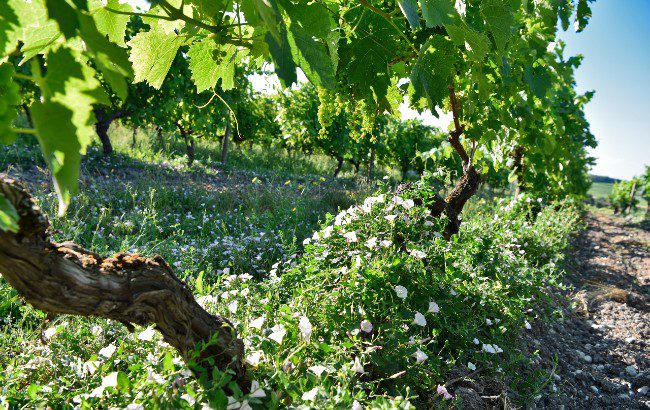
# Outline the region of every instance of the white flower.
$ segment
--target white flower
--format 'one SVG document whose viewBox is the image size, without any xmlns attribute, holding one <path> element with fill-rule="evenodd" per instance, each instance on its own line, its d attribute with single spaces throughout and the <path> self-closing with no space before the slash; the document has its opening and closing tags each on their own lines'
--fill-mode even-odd
<svg viewBox="0 0 650 410">
<path fill-rule="evenodd" d="M 416 312 L 415 315 L 414 320 L 414 324 L 416 324 L 423 327 L 426 326 L 427 322 L 425 317 L 420 312 Z"/>
<path fill-rule="evenodd" d="M 401 204 L 404 208 L 408 210 L 414 207 L 414 201 L 411 199 L 409 199 L 404 201 Z"/>
<path fill-rule="evenodd" d="M 110 358 L 116 350 L 116 346 L 112 344 L 110 345 L 105 347 L 101 349 L 98 353 L 100 355 L 105 357 L 106 358 Z"/>
<path fill-rule="evenodd" d="M 468 368 L 472 371 L 476 370 L 476 366 L 471 362 L 468 362 L 467 365 Z"/>
<path fill-rule="evenodd" d="M 358 357 L 355 357 L 353 367 L 352 365 L 352 370 L 357 373 L 363 374 L 365 373 L 364 368 L 360 361 Z"/>
<path fill-rule="evenodd" d="M 504 352 L 503 351 L 498 345 L 494 344 L 483 344 L 482 350 L 488 353 L 495 354 Z"/>
<path fill-rule="evenodd" d="M 103 332 L 103 331 L 102 327 L 96 325 L 92 327 L 91 331 L 94 336 L 98 336 L 102 334 Z"/>
<path fill-rule="evenodd" d="M 318 394 L 318 387 L 316 387 L 302 394 L 302 400 L 309 401 L 314 401 Z"/>
<path fill-rule="evenodd" d="M 417 259 L 423 259 L 427 256 L 425 252 L 418 250 L 414 249 L 410 251 L 411 256 L 412 256 Z"/>
<path fill-rule="evenodd" d="M 494 323 L 488 318 L 486 318 L 486 323 L 489 327 L 490 326 Z"/>
<path fill-rule="evenodd" d="M 394 289 L 398 297 L 403 300 L 408 296 L 408 292 L 406 288 L 400 285 L 396 285 Z"/>
<path fill-rule="evenodd" d="M 311 238 L 305 238 L 303 241 L 303 245 L 305 245 L 309 244 L 311 240 L 309 239 Z"/>
<path fill-rule="evenodd" d="M 434 237 L 444 239 L 444 237 L 441 233 L 437 232 L 435 232 L 433 233 Z"/>
<path fill-rule="evenodd" d="M 286 330 L 283 325 L 279 324 L 270 329 L 274 333 L 272 333 L 267 337 L 279 344 L 281 344 L 284 337 L 286 333 Z"/>
<path fill-rule="evenodd" d="M 323 229 L 323 238 L 328 238 L 330 237 L 333 230 L 333 226 L 327 226 L 327 227 Z"/>
<path fill-rule="evenodd" d="M 390 222 L 392 222 L 396 219 L 397 215 L 387 215 L 383 217 Z"/>
<path fill-rule="evenodd" d="M 457 293 L 453 288 L 450 292 L 450 293 L 452 296 L 456 296 L 457 294 Z"/>
<path fill-rule="evenodd" d="M 57 328 L 55 327 L 51 327 L 47 329 L 46 329 L 43 334 L 44 338 L 45 339 L 47 340 L 53 337 L 57 332 Z"/>
<path fill-rule="evenodd" d="M 262 327 L 266 319 L 264 315 L 250 321 L 249 326 L 249 327 L 254 328 L 260 330 Z"/>
<path fill-rule="evenodd" d="M 322 373 L 327 370 L 327 368 L 321 365 L 316 365 L 308 368 L 308 369 L 318 376 L 321 376 Z"/>
<path fill-rule="evenodd" d="M 83 364 L 83 368 L 84 372 L 89 374 L 92 375 L 96 372 L 100 365 L 99 361 L 95 360 L 89 360 Z"/>
<path fill-rule="evenodd" d="M 302 337 L 305 341 L 309 341 L 312 331 L 312 325 L 309 320 L 306 316 L 304 316 L 300 318 L 298 328 L 300 329 Z"/>
<path fill-rule="evenodd" d="M 363 320 L 360 325 L 360 329 L 364 332 L 369 333 L 372 331 L 373 327 L 372 323 L 371 322 L 367 320 Z"/>
<path fill-rule="evenodd" d="M 346 239 L 348 243 L 355 242 L 357 242 L 358 238 L 357 240 L 356 232 L 354 231 L 350 231 L 352 232 L 348 232 L 343 235 Z"/>
<path fill-rule="evenodd" d="M 365 244 L 365 246 L 370 249 L 376 248 L 375 247 L 377 243 L 377 238 L 375 237 L 368 239 Z"/>
<path fill-rule="evenodd" d="M 429 304 L 428 312 L 436 314 L 439 313 L 439 308 L 438 304 L 434 301 L 430 301 Z"/>
<path fill-rule="evenodd" d="M 448 400 L 453 398 L 453 396 L 447 391 L 446 386 L 442 385 L 438 385 L 437 389 L 437 393 L 440 395 L 442 395 L 445 400 Z"/>
<path fill-rule="evenodd" d="M 480 342 L 477 338 L 474 338 L 473 341 L 473 343 L 477 345 L 481 343 Z"/>
<path fill-rule="evenodd" d="M 235 314 L 237 312 L 238 308 L 238 302 L 235 300 L 228 305 L 228 309 L 231 313 Z"/>
<path fill-rule="evenodd" d="M 363 410 L 363 406 L 357 401 L 355 400 L 352 405 L 351 410 Z"/>
<path fill-rule="evenodd" d="M 391 246 L 392 245 L 392 241 L 390 240 L 382 240 L 380 243 L 381 246 L 387 248 Z"/>
<path fill-rule="evenodd" d="M 250 392 L 250 396 L 248 397 L 255 398 L 261 398 L 266 397 L 266 394 L 257 381 L 252 381 L 251 386 Z"/>
<path fill-rule="evenodd" d="M 416 361 L 416 363 L 420 363 L 426 360 L 428 357 L 425 353 L 418 349 L 413 355 L 415 357 Z"/>
<path fill-rule="evenodd" d="M 153 326 L 149 326 L 149 327 L 140 333 L 139 333 L 137 337 L 139 340 L 146 341 L 151 341 L 155 333 Z"/>
<path fill-rule="evenodd" d="M 262 355 L 262 351 L 255 351 L 246 356 L 245 359 L 246 363 L 254 367 L 258 366 L 261 360 Z"/>
<path fill-rule="evenodd" d="M 117 380 L 118 372 L 114 372 L 102 378 L 102 382 L 101 387 L 105 388 L 108 387 L 116 387 L 117 385 Z"/>
<path fill-rule="evenodd" d="M 526 320 L 524 326 L 525 324 L 525 328 L 529 330 L 531 330 L 531 328 L 532 328 L 530 323 Z"/>
</svg>

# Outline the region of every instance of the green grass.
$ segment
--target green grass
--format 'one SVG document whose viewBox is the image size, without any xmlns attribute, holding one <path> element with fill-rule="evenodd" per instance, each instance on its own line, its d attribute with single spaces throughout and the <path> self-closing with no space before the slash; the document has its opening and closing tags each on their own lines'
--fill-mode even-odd
<svg viewBox="0 0 650 410">
<path fill-rule="evenodd" d="M 247 355 L 260 351 L 261 363 L 250 368 L 266 393 L 264 398 L 227 393 L 257 409 L 291 405 L 328 408 L 350 408 L 356 400 L 371 408 L 412 408 L 405 398 L 419 406 L 449 406 L 435 392 L 454 369 L 466 369 L 470 362 L 482 371 L 507 381 L 523 403 L 540 392 L 549 370 L 537 369 L 541 376 L 521 374 L 520 369 L 530 367 L 532 358 L 517 348 L 517 336 L 528 322 L 551 313 L 543 291 L 556 280 L 569 232 L 576 227 L 576 209 L 524 199 L 518 202 L 476 197 L 463 215 L 463 230 L 458 240 L 446 243 L 433 234 L 443 224 L 420 205 L 394 205 L 390 188 L 354 175 L 349 167 L 338 180 L 328 177 L 335 165 L 322 156 L 289 156 L 280 150 L 240 147 L 231 152 L 229 165 L 221 166 L 218 142 L 199 140 L 196 163 L 190 169 L 185 163 L 183 147 L 168 135 L 161 141 L 141 131 L 132 147 L 130 133 L 118 128 L 111 131 L 116 153 L 106 158 L 95 145 L 83 160 L 79 193 L 64 217 L 56 217 L 56 200 L 36 142 L 32 137 L 21 137 L 15 145 L 0 148 L 0 169 L 25 178 L 40 205 L 51 217 L 55 241 L 72 240 L 102 255 L 124 251 L 163 256 L 212 313 L 228 316 L 246 343 Z M 93 318 L 61 317 L 46 325 L 47 341 L 42 343 L 44 314 L 21 301 L 16 292 L 0 278 L 0 403 L 0 407 L 105 408 L 139 404 L 147 408 L 200 408 L 200 403 L 223 409 L 228 401 L 221 384 L 203 385 L 193 379 L 177 352 L 140 328 L 131 336 L 121 324 Z M 333 227 L 331 236 L 312 236 L 330 216 L 362 200 L 381 188 L 388 198 L 367 211 L 349 210 L 347 223 Z M 297 326 L 299 316 L 312 319 L 313 334 L 308 341 Z M 371 320 L 377 333 L 365 336 L 358 331 L 361 319 Z M 473 339 L 503 347 L 503 354 L 486 353 Z M 396 284 L 406 286 L 411 297 L 403 301 L 394 295 Z M 425 313 L 429 327 L 413 326 L 415 312 Z M 280 328 L 287 331 L 282 344 L 269 337 Z M 413 364 L 416 349 L 429 355 L 424 363 Z M 359 241 L 344 240 L 345 228 L 358 234 Z M 249 323 L 264 316 L 263 329 L 253 329 Z M 302 398 L 315 388 L 319 396 L 316 402 Z M 414 249 L 427 253 L 426 262 L 411 255 Z M 434 298 L 440 306 L 440 313 L 427 312 Z M 356 359 L 367 365 L 368 374 L 360 375 Z M 327 368 L 321 377 L 314 374 L 313 365 Z M 379 176 L 393 175 L 391 170 L 380 170 Z M 541 211 L 535 223 L 529 216 Z"/>
</svg>

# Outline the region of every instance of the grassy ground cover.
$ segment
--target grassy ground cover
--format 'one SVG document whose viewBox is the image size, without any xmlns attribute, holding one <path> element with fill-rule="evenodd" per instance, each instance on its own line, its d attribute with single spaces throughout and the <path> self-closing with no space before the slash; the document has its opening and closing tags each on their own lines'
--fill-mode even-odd
<svg viewBox="0 0 650 410">
<path fill-rule="evenodd" d="M 553 312 L 546 290 L 556 284 L 569 235 L 580 227 L 578 209 L 570 204 L 547 204 L 535 198 L 476 200 L 457 239 L 446 243 L 437 234 L 444 222 L 430 216 L 425 202 L 433 193 L 427 184 L 416 184 L 396 197 L 388 185 L 365 182 L 359 178 L 328 179 L 331 164 L 321 158 L 287 157 L 284 153 L 260 149 L 233 151 L 228 168 L 217 166 L 218 144 L 201 144 L 198 163 L 188 170 L 178 146 L 139 135 L 135 145 L 118 133 L 115 156 L 103 158 L 95 147 L 84 161 L 81 192 L 64 218 L 52 218 L 55 239 L 76 241 L 101 254 L 124 251 L 162 255 L 189 284 L 205 308 L 231 318 L 247 347 L 247 359 L 254 381 L 251 394 L 245 395 L 230 383 L 228 374 L 217 374 L 211 383 L 196 382 L 178 356 L 150 327 L 129 334 L 122 324 L 87 318 L 61 317 L 44 324 L 45 315 L 23 304 L 12 289 L 0 280 L 0 368 L 0 404 L 10 406 L 170 408 L 268 408 L 289 406 L 311 408 L 377 408 L 446 407 L 456 398 L 451 374 L 496 376 L 505 381 L 522 403 L 543 389 L 549 375 L 522 372 L 536 360 L 517 349 L 517 336 L 528 329 L 532 321 L 550 317 Z M 42 207 L 53 216 L 56 204 L 33 141 L 0 148 L 0 169 L 26 177 Z"/>
</svg>

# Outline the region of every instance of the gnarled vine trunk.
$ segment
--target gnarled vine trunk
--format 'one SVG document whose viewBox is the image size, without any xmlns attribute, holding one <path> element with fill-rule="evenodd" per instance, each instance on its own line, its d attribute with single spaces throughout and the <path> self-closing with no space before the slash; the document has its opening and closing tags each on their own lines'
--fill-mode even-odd
<svg viewBox="0 0 650 410">
<path fill-rule="evenodd" d="M 112 112 L 108 112 L 102 108 L 96 107 L 94 111 L 96 118 L 95 128 L 102 144 L 104 154 L 108 155 L 112 154 L 113 150 L 112 144 L 108 135 L 108 131 L 112 122 L 116 119 L 121 118 L 128 114 L 126 110 L 117 110 Z"/>
<path fill-rule="evenodd" d="M 49 314 L 67 314 L 100 317 L 119 321 L 132 330 L 132 324 L 143 325 L 154 324 L 166 342 L 177 349 L 195 373 L 206 371 L 210 378 L 214 366 L 222 371 L 231 370 L 242 389 L 250 388 L 243 359 L 244 347 L 230 322 L 222 317 L 211 315 L 198 304 L 185 283 L 176 277 L 169 266 L 161 257 L 145 258 L 135 254 L 118 254 L 112 257 L 103 257 L 72 243 L 55 243 L 49 239 L 49 221 L 23 186 L 13 179 L 0 174 L 0 195 L 8 199 L 16 209 L 20 218 L 18 233 L 0 231 L 0 273 L 28 303 Z"/>
</svg>

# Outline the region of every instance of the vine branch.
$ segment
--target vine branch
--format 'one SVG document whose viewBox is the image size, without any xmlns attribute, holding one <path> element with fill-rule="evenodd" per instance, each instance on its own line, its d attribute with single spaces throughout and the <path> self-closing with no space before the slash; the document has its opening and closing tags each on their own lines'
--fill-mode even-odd
<svg viewBox="0 0 650 410">
<path fill-rule="evenodd" d="M 465 149 L 459 139 L 466 127 L 460 123 L 458 112 L 458 102 L 456 96 L 454 86 L 449 86 L 449 95 L 455 129 L 450 131 L 448 140 L 452 146 L 461 158 L 465 171 L 471 165 L 471 161 Z"/>
</svg>

